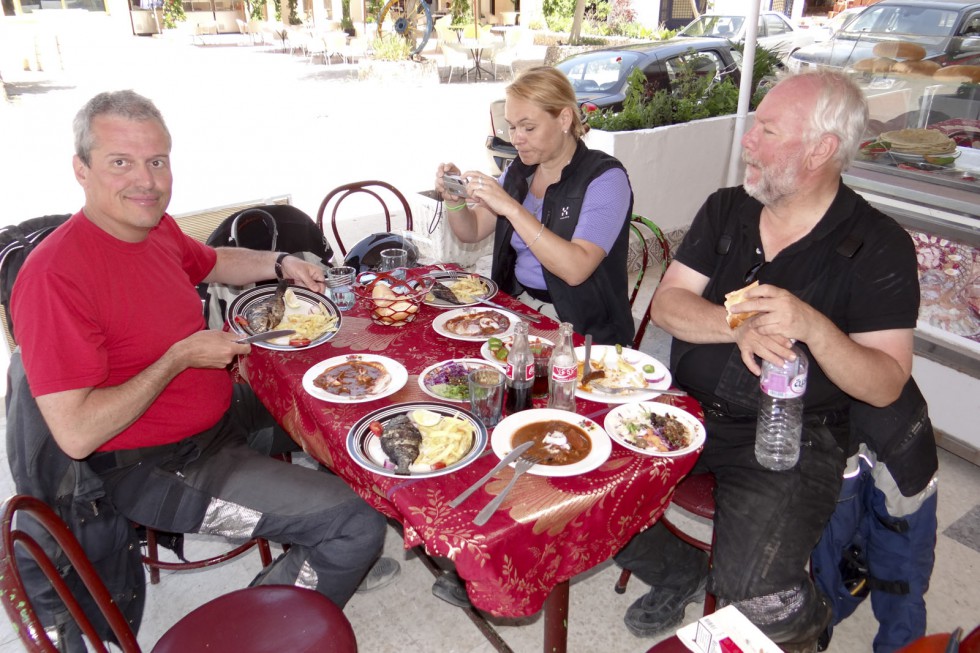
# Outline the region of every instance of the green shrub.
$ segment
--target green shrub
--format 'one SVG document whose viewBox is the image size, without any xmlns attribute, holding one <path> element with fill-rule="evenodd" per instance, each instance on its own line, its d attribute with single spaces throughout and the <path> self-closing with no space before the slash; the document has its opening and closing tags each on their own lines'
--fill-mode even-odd
<svg viewBox="0 0 980 653">
<path fill-rule="evenodd" d="M 680 65 L 677 75 L 672 79 L 672 91 L 651 88 L 640 69 L 633 70 L 628 80 L 628 86 L 622 110 L 616 112 L 609 110 L 597 110 L 588 114 L 587 121 L 591 127 L 608 131 L 629 131 L 682 123 L 705 118 L 734 114 L 737 110 L 739 89 L 730 77 L 717 82 L 712 77 L 699 75 L 697 71 L 700 57 L 691 56 Z M 779 58 L 760 46 L 757 50 L 753 76 L 757 90 L 750 105 L 754 109 L 765 93 L 765 88 L 758 86 L 758 82 L 772 75 Z"/>
<path fill-rule="evenodd" d="M 186 20 L 186 15 L 181 0 L 165 0 L 162 13 L 163 23 L 163 27 L 170 29 L 175 28 L 178 22 L 182 22 Z"/>
<path fill-rule="evenodd" d="M 374 53 L 373 58 L 378 60 L 387 61 L 396 61 L 409 60 L 413 49 L 407 40 L 398 34 L 391 33 L 375 39 L 373 46 Z"/>
</svg>

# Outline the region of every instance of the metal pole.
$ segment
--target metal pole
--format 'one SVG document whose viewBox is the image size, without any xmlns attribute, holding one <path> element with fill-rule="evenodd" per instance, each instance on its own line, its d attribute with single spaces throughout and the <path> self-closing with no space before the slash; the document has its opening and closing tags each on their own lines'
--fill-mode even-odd
<svg viewBox="0 0 980 653">
<path fill-rule="evenodd" d="M 739 94 L 735 125 L 728 167 L 727 186 L 736 186 L 739 182 L 739 165 L 741 157 L 741 141 L 744 134 L 747 115 L 753 90 L 753 73 L 760 8 L 758 2 L 750 2 L 749 12 L 746 18 L 747 22 Z"/>
</svg>

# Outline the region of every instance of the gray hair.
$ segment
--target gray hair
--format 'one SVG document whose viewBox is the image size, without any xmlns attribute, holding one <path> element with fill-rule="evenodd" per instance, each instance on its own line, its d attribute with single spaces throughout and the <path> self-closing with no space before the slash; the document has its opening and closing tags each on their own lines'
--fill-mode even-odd
<svg viewBox="0 0 980 653">
<path fill-rule="evenodd" d="M 102 115 L 122 117 L 130 120 L 143 121 L 154 120 L 158 122 L 165 132 L 168 142 L 172 142 L 171 136 L 162 115 L 152 101 L 131 90 L 116 91 L 100 93 L 92 98 L 82 107 L 74 118 L 73 125 L 75 144 L 75 153 L 86 166 L 90 165 L 91 151 L 95 145 L 92 130 L 92 123 L 95 118 Z"/>
<path fill-rule="evenodd" d="M 820 89 L 811 113 L 808 126 L 804 134 L 804 140 L 812 144 L 824 134 L 832 134 L 838 138 L 839 146 L 833 158 L 840 166 L 842 170 L 847 168 L 855 156 L 868 124 L 869 112 L 866 100 L 861 90 L 846 74 L 837 71 L 819 70 L 820 71 L 802 73 L 796 77 L 815 82 Z"/>
</svg>

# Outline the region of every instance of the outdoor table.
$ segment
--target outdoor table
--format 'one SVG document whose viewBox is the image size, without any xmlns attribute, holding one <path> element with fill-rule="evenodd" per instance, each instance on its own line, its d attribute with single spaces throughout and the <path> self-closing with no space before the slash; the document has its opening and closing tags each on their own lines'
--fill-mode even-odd
<svg viewBox="0 0 980 653">
<path fill-rule="evenodd" d="M 482 78 L 481 73 L 486 73 L 488 77 L 494 74 L 481 65 L 484 50 L 491 51 L 502 48 L 504 44 L 503 41 L 495 40 L 491 41 L 471 38 L 461 38 L 460 43 L 463 47 L 469 50 L 474 61 L 474 65 L 469 72 L 475 73 L 477 80 Z"/>
<path fill-rule="evenodd" d="M 666 508 L 675 485 L 692 469 L 698 453 L 673 458 L 639 455 L 614 443 L 609 459 L 594 471 L 570 478 L 523 475 L 492 518 L 481 528 L 471 523 L 478 512 L 503 489 L 513 472 L 509 466 L 457 508 L 449 508 L 449 502 L 487 472 L 498 460 L 489 445 L 483 455 L 457 472 L 429 478 L 387 477 L 369 471 L 356 464 L 346 450 L 346 438 L 352 425 L 365 414 L 399 402 L 435 401 L 418 386 L 418 374 L 431 364 L 453 358 L 479 358 L 480 343 L 445 338 L 432 328 L 432 321 L 443 310 L 423 305 L 414 322 L 396 328 L 371 323 L 368 309 L 360 303 L 344 315 L 340 331 L 323 345 L 306 350 L 282 351 L 256 347 L 240 360 L 240 371 L 269 410 L 308 454 L 335 472 L 377 510 L 403 524 L 405 549 L 422 546 L 428 555 L 451 558 L 474 606 L 498 617 L 523 617 L 545 608 L 545 651 L 553 653 L 566 651 L 569 579 L 608 560 L 635 534 L 655 522 Z M 348 353 L 372 353 L 396 359 L 408 368 L 409 378 L 404 387 L 388 397 L 362 403 L 333 403 L 314 398 L 302 388 L 302 375 L 317 362 Z M 542 321 L 530 327 L 530 333 L 556 341 L 558 324 L 502 292 L 493 297 L 496 302 Z M 577 399 L 577 413 L 602 423 L 603 417 L 614 405 Z M 702 419 L 701 407 L 691 397 L 660 397 L 658 401 L 678 405 Z M 468 410 L 467 403 L 443 401 Z M 535 399 L 534 407 L 544 407 L 546 400 Z"/>
</svg>

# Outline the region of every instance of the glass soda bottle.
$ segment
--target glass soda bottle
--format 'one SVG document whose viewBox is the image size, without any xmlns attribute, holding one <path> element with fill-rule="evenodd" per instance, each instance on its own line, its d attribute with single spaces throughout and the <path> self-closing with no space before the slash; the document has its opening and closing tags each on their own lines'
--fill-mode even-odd
<svg viewBox="0 0 980 653">
<path fill-rule="evenodd" d="M 505 409 L 508 414 L 513 414 L 532 407 L 532 389 L 534 378 L 534 358 L 529 346 L 528 337 L 528 326 L 526 322 L 520 320 L 516 326 L 512 345 L 508 354 L 506 367 L 507 387 Z"/>
<path fill-rule="evenodd" d="M 575 400 L 575 392 L 578 374 L 578 366 L 572 343 L 572 324 L 564 322 L 560 324 L 558 342 L 552 353 L 549 366 L 550 370 L 548 407 L 575 412 L 576 407 Z"/>
<path fill-rule="evenodd" d="M 804 403 L 803 396 L 806 390 L 808 369 L 808 358 L 798 346 L 793 345 L 796 360 L 786 360 L 781 367 L 763 360 L 760 378 L 760 401 L 755 444 L 755 455 L 758 462 L 766 468 L 778 471 L 792 468 L 797 462 L 799 457 Z"/>
</svg>

